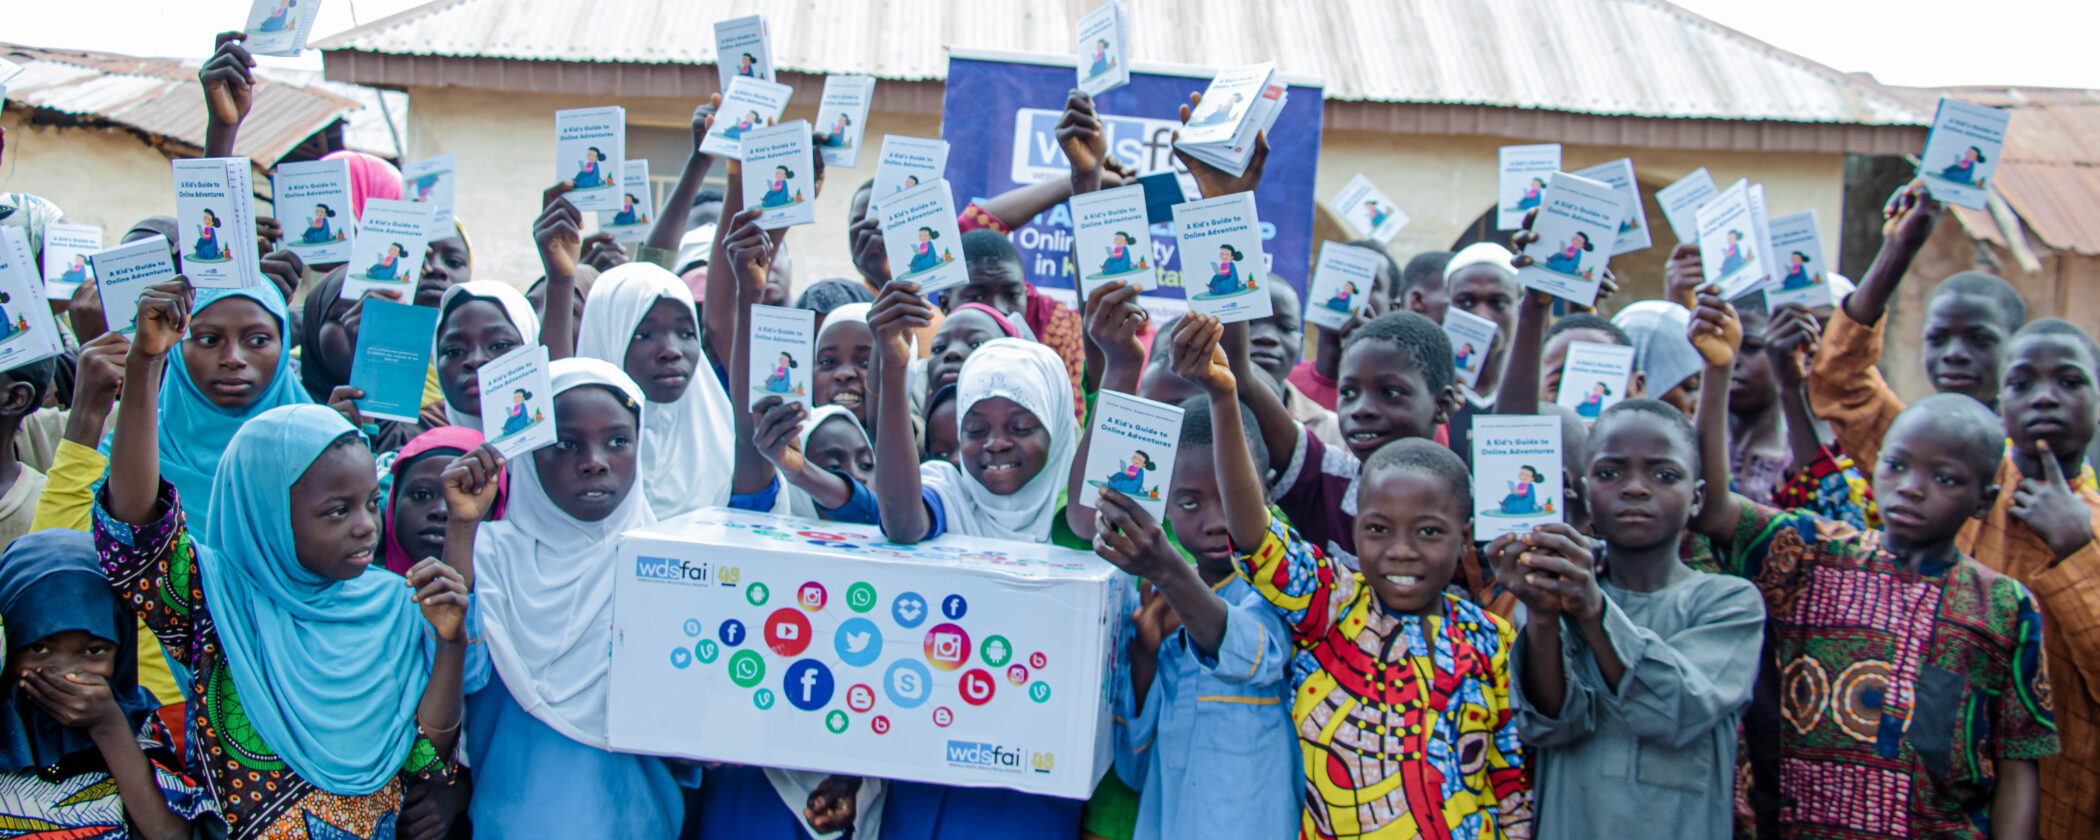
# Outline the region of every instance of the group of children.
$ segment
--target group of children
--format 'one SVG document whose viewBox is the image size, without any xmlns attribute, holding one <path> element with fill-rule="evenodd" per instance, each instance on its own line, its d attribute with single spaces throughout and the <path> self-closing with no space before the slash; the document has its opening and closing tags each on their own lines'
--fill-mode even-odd
<svg viewBox="0 0 2100 840">
<path fill-rule="evenodd" d="M 1273 316 L 1229 325 L 1199 314 L 1155 324 L 1137 287 L 1105 282 L 1073 312 L 1031 287 L 1007 231 L 1076 194 L 1126 183 L 1089 97 L 1074 91 L 1059 131 L 1073 176 L 969 204 L 959 218 L 968 284 L 931 297 L 892 277 L 865 183 L 854 196 L 848 246 L 861 277 L 810 284 L 798 304 L 818 313 L 807 403 L 770 396 L 746 412 L 728 395 L 752 393 L 751 306 L 787 302 L 784 232 L 761 229 L 733 162 L 715 225 L 687 231 L 710 157 L 695 150 L 635 258 L 586 244 L 582 214 L 552 186 L 532 232 L 546 273 L 523 294 L 507 279 L 475 279 L 465 229 L 430 244 L 412 302 L 439 311 L 423 416 L 413 423 L 365 418 L 348 383 L 364 299 L 338 299 L 346 269 L 265 253 L 265 286 L 198 291 L 179 280 L 146 291 L 132 335 L 107 331 L 90 285 L 67 306 L 78 348 L 66 359 L 0 371 L 0 622 L 6 633 L 8 827 L 51 837 L 1100 837 L 2080 837 L 2100 827 L 2100 708 L 2085 669 L 2100 670 L 2100 490 L 2084 457 L 2100 421 L 2100 348 L 2069 321 L 2031 321 L 2004 280 L 1972 272 L 1945 279 L 1926 310 L 1925 363 L 1939 394 L 1906 408 L 1877 374 L 1885 309 L 1941 211 L 1921 184 L 1890 199 L 1885 246 L 1856 289 L 1828 310 L 1740 308 L 1707 285 L 1696 245 L 1679 245 L 1669 261 L 1671 299 L 1553 317 L 1553 298 L 1518 286 L 1523 257 L 1492 243 L 1384 262 L 1367 316 L 1321 334 L 1308 361 L 1291 284 L 1269 283 Z M 1112 681 L 1114 770 L 1088 803 L 1004 791 L 700 763 L 609 751 L 606 718 L 614 559 L 625 532 L 723 506 L 874 525 L 899 544 L 951 533 L 1087 549 L 1129 575 Z M 1554 523 L 1476 543 L 1470 443 L 1473 418 L 1494 413 L 1561 417 L 1565 501 Z M 1181 406 L 1179 453 L 1157 520 L 1118 483 L 1085 474 L 1093 396 L 1107 389 Z M 514 348 L 539 343 L 550 353 L 556 443 L 512 461 L 485 443 L 476 371 Z M 1627 398 L 1600 413 L 1557 408 L 1561 367 L 1575 341 L 1632 346 Z M 209 94 L 211 155 L 232 148 L 252 83 L 239 38 L 227 38 L 200 75 Z M 354 202 L 400 195 L 401 177 L 381 160 L 350 154 Z M 1496 324 L 1493 343 L 1455 354 L 1440 321 L 1455 306 Z M 1253 190 L 1262 164 L 1236 177 L 1183 155 L 1205 198 Z M 38 243 L 57 206 L 16 195 L 5 218 Z M 172 220 L 149 219 L 125 238 L 173 232 Z M 1458 383 L 1455 358 L 1480 369 L 1473 389 Z"/>
</svg>

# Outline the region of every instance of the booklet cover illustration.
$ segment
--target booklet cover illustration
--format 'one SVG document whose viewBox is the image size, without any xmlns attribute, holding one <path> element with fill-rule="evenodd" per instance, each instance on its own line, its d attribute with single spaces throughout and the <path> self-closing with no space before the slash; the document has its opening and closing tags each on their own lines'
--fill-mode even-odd
<svg viewBox="0 0 2100 840">
<path fill-rule="evenodd" d="M 1499 230 L 1514 230 L 1521 227 L 1525 213 L 1540 206 L 1551 175 L 1561 168 L 1561 144 L 1536 144 L 1501 147 L 1498 152 L 1498 202 L 1497 225 Z"/>
<path fill-rule="evenodd" d="M 1828 280 L 1829 270 L 1821 243 L 1817 214 L 1814 209 L 1771 220 L 1769 225 L 1775 258 L 1778 262 L 1778 280 L 1767 289 L 1768 304 L 1773 307 L 1796 304 L 1812 308 L 1835 304 Z"/>
<path fill-rule="evenodd" d="M 865 125 L 876 81 L 872 76 L 827 76 L 815 125 L 813 139 L 827 166 L 856 168 L 865 132 Z"/>
<path fill-rule="evenodd" d="M 747 407 L 754 408 L 758 402 L 770 397 L 780 397 L 786 403 L 800 403 L 806 407 L 813 404 L 811 393 L 813 372 L 812 357 L 815 335 L 815 314 L 812 310 L 756 304 L 751 307 L 750 366 L 749 378 L 751 390 L 745 401 Z"/>
<path fill-rule="evenodd" d="M 1621 195 L 1624 201 L 1623 214 L 1617 230 L 1617 236 L 1609 252 L 1610 257 L 1650 248 L 1652 241 L 1631 158 L 1622 158 L 1613 161 L 1576 171 L 1571 174 L 1605 183 Z"/>
<path fill-rule="evenodd" d="M 1274 73 L 1274 65 L 1265 63 L 1229 69 L 1214 77 L 1180 134 L 1179 143 L 1191 145 L 1209 144 L 1233 139 L 1240 125 Z"/>
<path fill-rule="evenodd" d="M 1130 76 L 1125 11 L 1121 0 L 1110 0 L 1095 7 L 1080 18 L 1077 25 L 1078 58 L 1077 67 L 1078 87 L 1093 97 L 1127 84 Z"/>
<path fill-rule="evenodd" d="M 750 16 L 718 22 L 714 26 L 718 73 L 718 90 L 726 90 L 735 78 L 753 78 L 770 82 L 776 80 L 766 24 L 763 15 Z"/>
<path fill-rule="evenodd" d="M 880 222 L 892 278 L 917 283 L 924 295 L 968 282 L 967 271 L 960 258 L 961 244 L 947 180 L 939 179 L 901 192 L 880 204 Z"/>
<path fill-rule="evenodd" d="M 741 139 L 745 133 L 762 128 L 777 120 L 793 93 L 790 86 L 754 77 L 738 76 L 729 81 L 721 106 L 717 112 L 701 147 L 703 153 L 742 160 Z"/>
<path fill-rule="evenodd" d="M 1360 173 L 1351 178 L 1335 198 L 1332 206 L 1350 228 L 1362 236 L 1382 242 L 1390 242 L 1411 220 L 1389 197 L 1375 187 L 1365 175 Z"/>
<path fill-rule="evenodd" d="M 129 334 L 134 331 L 138 297 L 149 286 L 175 279 L 177 274 L 170 250 L 170 244 L 165 237 L 153 235 L 98 252 L 90 258 L 99 299 L 108 329 Z"/>
<path fill-rule="evenodd" d="M 1455 307 L 1447 308 L 1443 325 L 1453 349 L 1456 379 L 1469 390 L 1475 387 L 1482 370 L 1484 361 L 1493 347 L 1499 329 L 1495 322 Z"/>
<path fill-rule="evenodd" d="M 1696 213 L 1718 195 L 1719 191 L 1708 170 L 1702 167 L 1693 171 L 1683 178 L 1657 191 L 1656 198 L 1675 237 L 1682 243 L 1697 242 L 1699 237 Z"/>
<path fill-rule="evenodd" d="M 1305 321 L 1329 330 L 1339 330 L 1351 320 L 1361 314 L 1370 301 L 1378 270 L 1385 264 L 1385 258 L 1377 252 L 1365 248 L 1330 241 L 1322 243 L 1308 292 L 1308 304 L 1305 308 Z"/>
<path fill-rule="evenodd" d="M 483 428 L 489 443 L 507 458 L 514 458 L 555 442 L 554 410 L 548 351 L 544 345 L 521 345 L 477 370 Z"/>
<path fill-rule="evenodd" d="M 1475 418 L 1473 483 L 1476 541 L 1491 541 L 1506 534 L 1530 532 L 1536 525 L 1561 521 L 1564 506 L 1561 449 L 1561 419 L 1555 415 L 1483 415 Z"/>
<path fill-rule="evenodd" d="M 1097 488 L 1074 502 L 1087 507 L 1096 507 L 1098 489 L 1111 489 L 1132 499 L 1160 521 L 1164 522 L 1167 498 L 1178 450 L 1183 411 L 1180 407 L 1104 389 L 1097 396 L 1093 416 L 1093 426 L 1084 475 L 1089 488 Z"/>
<path fill-rule="evenodd" d="M 616 242 L 625 245 L 645 241 L 654 220 L 649 182 L 649 167 L 647 159 L 631 158 L 624 162 L 620 204 L 617 210 L 598 212 L 599 230 L 612 234 Z"/>
<path fill-rule="evenodd" d="M 573 183 L 573 189 L 564 195 L 578 210 L 587 212 L 617 210 L 620 204 L 623 162 L 625 158 L 625 111 L 619 105 L 593 108 L 556 111 L 556 178 Z"/>
<path fill-rule="evenodd" d="M 743 154 L 742 175 L 745 200 L 761 208 L 760 227 L 771 229 L 814 223 L 814 161 L 809 124 L 800 119 L 749 132 L 742 138 Z"/>
<path fill-rule="evenodd" d="M 58 355 L 63 352 L 64 344 L 52 312 L 42 293 L 43 284 L 23 227 L 8 226 L 0 229 L 0 371 L 9 370 L 34 361 Z"/>
<path fill-rule="evenodd" d="M 429 239 L 436 240 L 454 236 L 455 192 L 457 180 L 457 155 L 449 153 L 403 165 L 402 170 L 404 184 L 404 199 L 431 205 L 433 209 Z"/>
<path fill-rule="evenodd" d="M 45 225 L 42 272 L 46 297 L 53 300 L 68 300 L 80 285 L 93 280 L 93 268 L 89 258 L 103 248 L 103 230 L 100 226 L 52 223 Z"/>
<path fill-rule="evenodd" d="M 238 288 L 251 284 L 251 276 L 260 281 L 248 161 L 244 158 L 177 159 L 172 162 L 178 226 L 183 235 L 182 256 L 184 273 L 195 287 L 206 288 Z"/>
<path fill-rule="evenodd" d="M 244 30 L 243 44 L 252 54 L 297 57 L 305 47 L 317 16 L 320 0 L 255 0 L 251 7 Z"/>
<path fill-rule="evenodd" d="M 357 229 L 357 219 L 352 211 L 348 162 L 339 159 L 280 164 L 277 168 L 274 186 L 275 203 L 286 216 L 285 223 L 303 216 L 301 223 L 284 224 L 284 244 L 310 264 L 340 263 L 348 260 Z"/>
<path fill-rule="evenodd" d="M 871 208 L 879 205 L 883 199 L 909 189 L 944 178 L 949 145 L 945 140 L 913 137 L 892 134 L 884 137 L 871 192 Z"/>
<path fill-rule="evenodd" d="M 1074 195 L 1070 202 L 1078 257 L 1079 295 L 1083 298 L 1102 284 L 1118 281 L 1150 291 L 1158 287 L 1157 268 L 1153 255 L 1143 185 L 1134 185 Z"/>
<path fill-rule="evenodd" d="M 1924 178 L 1934 197 L 1944 202 L 1979 210 L 1985 209 L 1989 183 L 2000 154 L 2010 116 L 2009 111 L 1942 97 L 1924 151 L 1920 158 L 1919 175 Z"/>
<path fill-rule="evenodd" d="M 1268 317 L 1272 312 L 1259 220 L 1253 192 L 1242 192 L 1175 205 L 1173 213 L 1181 262 L 1182 280 L 1190 311 L 1215 316 L 1227 323 Z"/>
<path fill-rule="evenodd" d="M 1593 304 L 1609 257 L 1610 244 L 1615 240 L 1624 198 L 1605 183 L 1566 173 L 1552 172 L 1532 229 L 1540 238 L 1522 251 L 1533 260 L 1532 264 L 1518 270 L 1519 280 L 1527 287 L 1547 292 L 1584 307 Z"/>
<path fill-rule="evenodd" d="M 403 299 L 411 299 L 420 273 L 426 246 L 431 206 L 402 200 L 367 199 L 358 237 L 353 241 L 341 298 L 357 298 L 372 290 L 388 290 L 400 293 Z"/>
<path fill-rule="evenodd" d="M 1757 243 L 1756 234 L 1759 228 L 1752 209 L 1747 181 L 1739 180 L 1697 211 L 1700 251 L 1706 279 L 1720 285 L 1723 297 L 1732 300 L 1758 288 L 1766 274 L 1765 261 L 1768 257 Z"/>
<path fill-rule="evenodd" d="M 1559 382 L 1558 404 L 1573 410 L 1587 421 L 1594 421 L 1602 411 L 1609 408 L 1625 398 L 1630 385 L 1635 348 L 1621 345 L 1576 341 L 1569 345 Z"/>
</svg>

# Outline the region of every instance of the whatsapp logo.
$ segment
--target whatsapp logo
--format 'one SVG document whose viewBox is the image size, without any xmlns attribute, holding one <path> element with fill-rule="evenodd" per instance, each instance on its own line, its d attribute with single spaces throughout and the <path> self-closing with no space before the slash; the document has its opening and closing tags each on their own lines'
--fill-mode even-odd
<svg viewBox="0 0 2100 840">
<path fill-rule="evenodd" d="M 841 710 L 832 710 L 826 717 L 826 726 L 833 734 L 842 734 L 847 728 L 849 724 L 848 716 Z"/>
<path fill-rule="evenodd" d="M 869 584 L 865 582 L 856 582 L 849 587 L 846 592 L 846 600 L 849 608 L 858 613 L 865 613 L 874 607 L 877 601 L 877 594 L 875 589 Z"/>
<path fill-rule="evenodd" d="M 693 651 L 695 656 L 701 663 L 706 664 L 714 662 L 719 655 L 720 647 L 713 639 L 703 639 L 695 645 Z"/>
<path fill-rule="evenodd" d="M 765 669 L 762 657 L 752 650 L 741 650 L 732 656 L 728 664 L 729 673 L 733 682 L 744 688 L 754 687 L 764 679 Z"/>
<path fill-rule="evenodd" d="M 761 582 L 754 582 L 747 588 L 746 599 L 753 606 L 762 606 L 768 601 L 770 593 L 768 588 Z"/>
</svg>

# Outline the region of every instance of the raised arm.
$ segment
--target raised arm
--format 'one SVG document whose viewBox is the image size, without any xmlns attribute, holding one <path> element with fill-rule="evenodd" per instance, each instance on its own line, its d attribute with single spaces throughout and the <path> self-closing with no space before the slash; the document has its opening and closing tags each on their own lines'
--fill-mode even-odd
<svg viewBox="0 0 2100 840">
<path fill-rule="evenodd" d="M 1765 352 L 1777 383 L 1792 456 L 1792 469 L 1798 469 L 1816 462 L 1824 448 L 1821 421 L 1810 411 L 1806 386 L 1808 356 L 1820 343 L 1820 325 L 1809 310 L 1799 305 L 1788 305 L 1779 308 L 1772 314 L 1766 337 Z"/>
<path fill-rule="evenodd" d="M 160 476 L 157 406 L 163 372 L 171 350 L 180 342 L 187 329 L 194 293 L 185 277 L 152 286 L 141 293 L 138 303 L 136 336 L 126 357 L 122 389 L 123 401 L 137 409 L 120 413 L 110 452 L 111 469 L 106 487 L 106 509 L 115 519 L 134 526 L 147 525 L 156 519 Z"/>
<path fill-rule="evenodd" d="M 736 283 L 733 270 L 728 261 L 726 245 L 731 227 L 729 221 L 742 212 L 744 205 L 740 161 L 731 158 L 726 165 L 727 182 L 724 191 L 724 199 L 707 266 L 703 300 L 729 301 L 736 299 Z M 738 310 L 735 306 L 706 306 L 702 305 L 704 346 L 711 361 L 722 362 L 732 358 Z"/>
<path fill-rule="evenodd" d="M 1860 325 L 1872 325 L 1879 322 L 1915 257 L 1929 238 L 1943 211 L 1942 205 L 1932 198 L 1921 178 L 1911 182 L 1898 190 L 1884 205 L 1883 244 L 1852 294 L 1840 303 L 1848 316 Z"/>
<path fill-rule="evenodd" d="M 695 108 L 691 121 L 693 148 L 685 162 L 678 180 L 666 197 L 656 217 L 656 221 L 643 245 L 646 248 L 675 253 L 686 231 L 692 205 L 713 162 L 713 156 L 701 153 L 700 148 L 722 98 L 719 93 L 710 96 L 709 101 Z M 676 265 L 664 265 L 669 270 L 678 270 Z"/>
<path fill-rule="evenodd" d="M 1141 288 L 1113 281 L 1098 287 L 1089 295 L 1085 328 L 1089 342 L 1101 348 L 1104 359 L 1101 389 L 1136 394 L 1144 366 L 1143 345 L 1137 338 L 1137 330 L 1147 321 L 1146 311 L 1136 303 Z M 1094 495 L 1087 492 L 1085 469 L 1091 442 L 1092 426 L 1090 422 L 1083 430 L 1068 478 L 1066 521 L 1077 537 L 1091 541 L 1095 534 Z"/>
<path fill-rule="evenodd" d="M 776 252 L 774 244 L 757 222 L 763 212 L 761 208 L 750 208 L 725 221 L 732 226 L 726 249 L 738 291 L 734 300 L 736 333 L 728 368 L 733 402 L 742 402 L 742 395 L 750 393 L 750 348 L 751 336 L 750 309 L 763 295 L 770 267 Z M 739 405 L 732 405 L 732 413 L 735 418 L 735 462 L 732 489 L 737 495 L 763 492 L 775 479 L 775 469 L 755 445 L 755 414 Z"/>
<path fill-rule="evenodd" d="M 1717 287 L 1710 285 L 1701 288 L 1690 322 L 1689 337 L 1706 362 L 1705 381 L 1716 386 L 1701 389 L 1696 419 L 1701 461 L 1701 477 L 1705 484 L 1704 503 L 1690 524 L 1691 530 L 1717 540 L 1732 540 L 1743 513 L 1742 498 L 1730 491 L 1731 476 L 1729 456 L 1728 388 L 1742 340 L 1741 326 L 1733 306 L 1719 296 Z"/>
<path fill-rule="evenodd" d="M 575 187 L 572 181 L 562 181 L 543 191 L 543 209 L 533 228 L 533 238 L 547 279 L 546 302 L 540 333 L 541 343 L 547 347 L 551 361 L 574 356 L 576 328 L 574 308 L 560 302 L 574 300 L 577 267 L 581 250 L 582 213 L 562 195 Z"/>
<path fill-rule="evenodd" d="M 1267 532 L 1270 518 L 1261 475 L 1257 474 L 1241 419 L 1239 395 L 1246 391 L 1239 383 L 1238 368 L 1231 363 L 1220 343 L 1227 329 L 1214 317 L 1192 314 L 1180 318 L 1170 339 L 1170 368 L 1181 377 L 1199 385 L 1208 397 L 1212 414 L 1214 460 L 1229 531 L 1234 545 L 1243 552 L 1261 544 Z"/>
<path fill-rule="evenodd" d="M 876 374 L 880 381 L 875 390 L 877 403 L 874 492 L 880 500 L 880 523 L 887 537 L 895 543 L 912 544 L 924 539 L 932 527 L 931 513 L 923 500 L 917 445 L 912 436 L 908 373 L 911 356 L 907 335 L 930 325 L 935 315 L 932 305 L 919 295 L 917 284 L 906 281 L 891 281 L 883 288 L 870 312 L 869 325 L 875 334 L 877 359 Z"/>
<path fill-rule="evenodd" d="M 234 31 L 217 34 L 215 53 L 200 69 L 198 75 L 207 105 L 205 157 L 228 157 L 233 155 L 238 129 L 252 107 L 254 80 L 252 69 L 257 64 L 244 45 L 245 33 Z"/>
<path fill-rule="evenodd" d="M 1552 294 L 1528 289 L 1521 293 L 1517 316 L 1510 345 L 1506 354 L 1506 365 L 1497 389 L 1496 414 L 1533 415 L 1538 413 L 1542 378 L 1543 335 L 1551 318 Z M 1531 258 L 1520 255 L 1517 259 L 1527 261 Z"/>
</svg>

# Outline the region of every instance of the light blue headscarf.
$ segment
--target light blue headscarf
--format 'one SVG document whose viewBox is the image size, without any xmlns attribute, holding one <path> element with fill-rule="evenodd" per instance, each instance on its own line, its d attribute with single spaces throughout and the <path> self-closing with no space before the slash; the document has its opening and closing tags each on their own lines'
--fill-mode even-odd
<svg viewBox="0 0 2100 840">
<path fill-rule="evenodd" d="M 282 351 L 275 371 L 260 395 L 246 406 L 234 409 L 222 408 L 211 402 L 189 377 L 180 341 L 170 354 L 160 393 L 159 451 L 162 477 L 174 485 L 193 529 L 203 526 L 198 535 L 207 539 L 214 533 L 209 526 L 213 477 L 220 460 L 238 429 L 251 419 L 280 406 L 306 404 L 313 402 L 291 371 L 290 343 L 282 343 L 288 321 L 286 304 L 274 286 L 266 285 L 239 289 L 197 289 L 193 313 L 230 298 L 243 297 L 255 301 L 278 320 Z"/>
<path fill-rule="evenodd" d="M 299 564 L 290 524 L 289 489 L 335 440 L 355 431 L 339 413 L 319 405 L 292 405 L 265 410 L 234 433 L 214 480 L 209 520 L 216 541 L 196 543 L 201 582 L 241 704 L 257 735 L 301 777 L 329 793 L 353 797 L 377 791 L 400 771 L 414 742 L 416 709 L 427 684 L 432 658 L 422 639 L 424 623 L 401 577 L 377 567 L 344 582 L 325 579 Z"/>
</svg>

